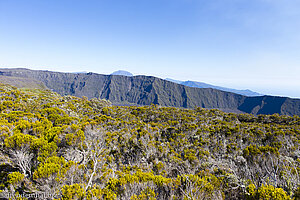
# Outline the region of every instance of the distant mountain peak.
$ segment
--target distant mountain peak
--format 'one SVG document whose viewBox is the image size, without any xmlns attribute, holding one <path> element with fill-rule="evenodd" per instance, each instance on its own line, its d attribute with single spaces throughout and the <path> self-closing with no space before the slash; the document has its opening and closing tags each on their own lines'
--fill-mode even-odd
<svg viewBox="0 0 300 200">
<path fill-rule="evenodd" d="M 89 72 L 85 71 L 81 71 L 79 72 L 72 72 L 70 73 L 79 74 L 85 74 Z"/>
<path fill-rule="evenodd" d="M 123 70 L 119 70 L 114 72 L 110 75 L 116 75 L 129 76 L 133 76 L 133 74 L 127 71 Z"/>
</svg>

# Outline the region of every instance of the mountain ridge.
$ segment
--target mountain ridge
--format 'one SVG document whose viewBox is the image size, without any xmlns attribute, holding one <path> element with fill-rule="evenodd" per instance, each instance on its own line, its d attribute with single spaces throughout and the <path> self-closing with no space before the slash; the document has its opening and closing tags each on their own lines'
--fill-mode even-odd
<svg viewBox="0 0 300 200">
<path fill-rule="evenodd" d="M 209 88 L 199 88 L 189 87 L 151 76 L 146 76 L 140 75 L 131 77 L 114 75 L 104 75 L 95 73 L 79 74 L 23 69 L 0 69 L 0 75 L 16 77 L 23 77 L 37 80 L 42 82 L 49 88 L 62 95 L 72 95 L 80 97 L 85 96 L 89 98 L 94 98 L 94 97 L 106 99 L 115 104 L 122 104 L 126 103 L 130 104 L 145 105 L 157 104 L 163 106 L 167 106 L 189 108 L 201 107 L 211 109 L 215 108 L 229 112 L 259 114 L 272 114 L 276 113 L 288 115 L 300 115 L 300 99 L 294 99 L 286 97 L 266 96 L 252 97 L 248 97 L 241 95 Z"/>
</svg>

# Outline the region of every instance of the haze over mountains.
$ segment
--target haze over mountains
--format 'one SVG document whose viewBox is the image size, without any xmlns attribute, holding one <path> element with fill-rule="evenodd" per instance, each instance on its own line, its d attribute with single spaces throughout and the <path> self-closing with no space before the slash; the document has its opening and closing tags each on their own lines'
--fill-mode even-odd
<svg viewBox="0 0 300 200">
<path fill-rule="evenodd" d="M 263 96 L 262 94 L 255 92 L 252 91 L 248 89 L 244 90 L 240 90 L 229 88 L 217 86 L 201 82 L 193 81 L 181 81 L 168 78 L 166 80 L 180 84 L 191 87 L 202 88 L 211 88 L 234 93 L 243 95 L 248 96 Z"/>
<path fill-rule="evenodd" d="M 10 77 L 17 77 L 26 78 L 23 80 L 28 80 L 41 82 L 50 89 L 63 95 L 72 95 L 80 97 L 85 96 L 91 99 L 95 97 L 109 100 L 115 104 L 127 104 L 144 105 L 157 104 L 163 106 L 168 106 L 188 108 L 202 107 L 205 108 L 217 108 L 228 112 L 260 114 L 272 114 L 276 113 L 288 115 L 300 115 L 300 99 L 294 99 L 286 97 L 264 96 L 249 97 L 233 93 L 210 88 L 202 88 L 190 87 L 151 76 L 134 76 L 112 75 L 105 75 L 93 73 L 66 73 L 46 71 L 23 69 L 0 69 L 0 75 Z"/>
</svg>

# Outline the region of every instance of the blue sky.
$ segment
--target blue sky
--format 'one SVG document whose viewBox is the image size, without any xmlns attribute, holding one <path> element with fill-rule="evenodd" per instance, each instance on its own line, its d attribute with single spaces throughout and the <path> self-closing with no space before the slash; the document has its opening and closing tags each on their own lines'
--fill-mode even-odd
<svg viewBox="0 0 300 200">
<path fill-rule="evenodd" d="M 295 97 L 300 98 L 300 0 L 142 0 L 4 0 L 0 0 L 0 67 L 26 67 L 32 69 L 42 69 L 67 72 L 86 71 L 108 74 L 119 69 L 127 70 L 135 74 L 153 75 L 163 78 L 169 77 L 175 79 L 200 81 L 212 84 L 240 89 L 251 89 L 262 93 Z"/>
</svg>

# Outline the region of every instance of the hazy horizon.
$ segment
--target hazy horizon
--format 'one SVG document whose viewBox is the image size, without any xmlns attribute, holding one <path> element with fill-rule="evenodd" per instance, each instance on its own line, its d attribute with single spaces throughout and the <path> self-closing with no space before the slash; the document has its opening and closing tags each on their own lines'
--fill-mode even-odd
<svg viewBox="0 0 300 200">
<path fill-rule="evenodd" d="M 289 1 L 275 0 L 213 0 L 209 1 L 199 0 L 155 0 L 151 1 L 139 0 L 120 1 L 94 0 L 81 1 L 75 0 L 65 0 L 39 1 L 35 0 L 21 1 L 17 0 L 5 1 L 0 1 L 0 67 L 5 68 L 24 67 L 22 68 L 67 72 L 89 71 L 102 74 L 109 74 L 120 69 L 128 71 L 136 75 L 145 75 L 182 80 L 189 80 L 203 82 L 210 84 L 237 89 L 247 89 L 264 94 L 300 98 L 300 80 L 298 76 L 300 72 L 300 62 L 299 58 L 300 48 L 300 1 L 294 0 Z"/>
</svg>

